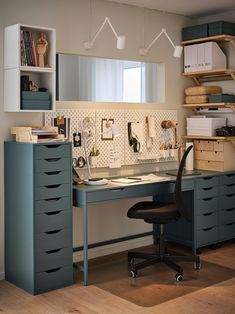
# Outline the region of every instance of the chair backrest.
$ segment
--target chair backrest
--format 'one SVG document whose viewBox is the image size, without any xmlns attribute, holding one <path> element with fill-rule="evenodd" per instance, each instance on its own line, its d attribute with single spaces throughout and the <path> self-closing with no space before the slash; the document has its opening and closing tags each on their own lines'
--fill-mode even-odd
<svg viewBox="0 0 235 314">
<path fill-rule="evenodd" d="M 190 151 L 193 147 L 192 145 L 188 147 L 184 153 L 180 163 L 176 179 L 175 188 L 175 200 L 177 207 L 178 210 L 181 216 L 183 216 L 186 220 L 191 221 L 192 221 L 192 210 L 186 207 L 184 203 L 183 195 L 182 190 L 182 177 L 186 159 Z"/>
</svg>

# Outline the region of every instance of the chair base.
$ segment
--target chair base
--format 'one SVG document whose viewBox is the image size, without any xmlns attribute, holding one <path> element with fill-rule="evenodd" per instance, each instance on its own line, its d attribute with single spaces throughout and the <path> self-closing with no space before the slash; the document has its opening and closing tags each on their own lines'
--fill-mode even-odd
<svg viewBox="0 0 235 314">
<path fill-rule="evenodd" d="M 175 277 L 177 281 L 181 281 L 183 278 L 183 268 L 174 262 L 177 261 L 185 261 L 194 262 L 195 264 L 195 269 L 199 270 L 200 268 L 200 257 L 197 255 L 182 256 L 178 256 L 170 255 L 164 252 L 164 253 L 159 254 L 155 253 L 143 252 L 138 252 L 130 251 L 132 252 L 128 252 L 128 264 L 130 267 L 130 275 L 133 277 L 137 277 L 138 270 L 154 264 L 159 262 L 163 262 L 164 263 L 169 267 L 175 270 L 177 273 Z M 134 259 L 141 259 L 144 261 L 141 261 L 136 263 L 135 264 Z"/>
</svg>

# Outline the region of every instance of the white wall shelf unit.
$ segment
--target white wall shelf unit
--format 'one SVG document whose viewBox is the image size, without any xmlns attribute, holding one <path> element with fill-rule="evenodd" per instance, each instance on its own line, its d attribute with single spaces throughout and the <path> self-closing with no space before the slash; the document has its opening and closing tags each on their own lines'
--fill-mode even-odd
<svg viewBox="0 0 235 314">
<path fill-rule="evenodd" d="M 5 112 L 35 112 L 50 111 L 55 109 L 55 81 L 56 59 L 56 29 L 43 27 L 19 24 L 18 24 L 5 27 L 4 40 L 4 108 Z M 22 109 L 21 100 L 21 76 L 28 76 L 30 81 L 34 82 L 41 88 L 47 89 L 50 95 L 50 106 L 48 106 L 48 110 L 40 109 L 40 103 L 36 110 L 33 103 L 30 109 Z M 44 67 L 38 67 L 38 55 L 36 47 L 36 43 L 43 32 L 48 43 L 48 47 L 44 59 L 45 64 Z M 31 60 L 33 61 L 33 65 L 26 61 L 26 54 L 31 55 Z M 28 34 L 28 42 L 26 47 L 25 42 L 25 38 L 23 34 Z"/>
</svg>

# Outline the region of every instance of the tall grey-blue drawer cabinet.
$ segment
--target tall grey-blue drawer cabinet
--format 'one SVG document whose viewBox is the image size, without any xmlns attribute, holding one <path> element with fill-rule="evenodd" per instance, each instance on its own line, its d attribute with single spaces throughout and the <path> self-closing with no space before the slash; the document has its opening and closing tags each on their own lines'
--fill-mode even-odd
<svg viewBox="0 0 235 314">
<path fill-rule="evenodd" d="M 73 284 L 73 266 L 72 255 L 73 251 L 72 238 L 72 204 L 71 143 L 67 142 L 42 143 L 36 144 L 13 142 L 5 142 L 4 158 L 5 164 L 5 279 L 34 295 Z"/>
</svg>

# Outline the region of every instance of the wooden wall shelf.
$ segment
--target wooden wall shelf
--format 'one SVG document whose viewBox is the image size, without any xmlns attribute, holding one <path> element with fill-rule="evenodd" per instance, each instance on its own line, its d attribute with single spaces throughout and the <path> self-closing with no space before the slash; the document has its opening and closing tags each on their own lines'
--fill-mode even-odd
<svg viewBox="0 0 235 314">
<path fill-rule="evenodd" d="M 235 48 L 235 36 L 227 35 L 216 35 L 218 36 L 214 36 L 202 38 L 192 40 L 184 41 L 181 42 L 182 45 L 193 44 L 206 42 L 210 41 L 221 42 L 230 42 Z"/>
<path fill-rule="evenodd" d="M 228 108 L 232 109 L 233 112 L 235 112 L 235 103 L 223 102 L 219 102 L 221 103 L 204 103 L 188 104 L 183 104 L 182 107 L 187 108 L 195 109 L 212 108 Z"/>
<path fill-rule="evenodd" d="M 194 81 L 198 86 L 202 84 L 200 83 L 207 82 L 217 81 L 228 80 L 235 80 L 235 70 L 233 69 L 218 69 L 214 70 L 200 71 L 190 72 L 186 72 L 182 74 L 183 76 L 188 77 L 193 79 Z"/>
</svg>

